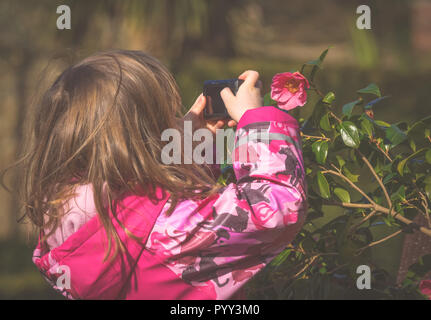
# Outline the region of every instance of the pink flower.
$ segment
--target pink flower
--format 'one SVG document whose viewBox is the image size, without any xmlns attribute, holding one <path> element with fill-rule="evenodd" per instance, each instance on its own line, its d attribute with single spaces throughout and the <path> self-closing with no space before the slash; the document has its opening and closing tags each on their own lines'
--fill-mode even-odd
<svg viewBox="0 0 431 320">
<path fill-rule="evenodd" d="M 276 74 L 273 78 L 271 88 L 271 98 L 277 102 L 280 109 L 289 110 L 305 104 L 307 99 L 307 95 L 305 89 L 308 89 L 310 87 L 308 81 L 301 73 L 297 72 L 292 73 L 288 72 Z"/>
<path fill-rule="evenodd" d="M 431 300 L 431 280 L 422 280 L 420 283 L 420 285 L 419 290 Z"/>
</svg>

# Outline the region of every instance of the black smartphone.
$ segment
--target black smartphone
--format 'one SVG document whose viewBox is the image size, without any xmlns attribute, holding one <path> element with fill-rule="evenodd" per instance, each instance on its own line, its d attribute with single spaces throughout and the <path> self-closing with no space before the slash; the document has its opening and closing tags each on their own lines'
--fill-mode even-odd
<svg viewBox="0 0 431 320">
<path fill-rule="evenodd" d="M 238 79 L 227 79 L 225 80 L 208 80 L 204 82 L 203 90 L 203 94 L 206 98 L 206 105 L 204 111 L 204 118 L 210 120 L 214 120 L 229 119 L 230 117 L 228 113 L 224 103 L 221 97 L 220 92 L 223 88 L 229 87 L 234 94 L 236 94 L 240 85 L 244 82 L 244 80 Z"/>
</svg>

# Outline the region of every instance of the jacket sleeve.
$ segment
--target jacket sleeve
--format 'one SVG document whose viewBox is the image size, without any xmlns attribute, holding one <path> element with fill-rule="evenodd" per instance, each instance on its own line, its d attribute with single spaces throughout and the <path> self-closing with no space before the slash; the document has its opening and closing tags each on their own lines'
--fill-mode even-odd
<svg viewBox="0 0 431 320">
<path fill-rule="evenodd" d="M 218 299 L 226 299 L 232 297 L 238 289 L 267 264 L 291 242 L 299 231 L 304 221 L 307 208 L 306 201 L 306 185 L 299 130 L 297 121 L 285 112 L 274 107 L 261 107 L 246 112 L 238 123 L 233 154 L 233 165 L 238 183 L 225 186 L 214 198 L 198 203 L 180 204 L 168 221 L 159 221 L 160 228 L 169 225 L 173 228 L 164 232 L 173 236 L 168 240 L 159 232 L 163 247 L 176 248 L 168 254 L 167 265 L 185 281 L 206 291 Z"/>
</svg>

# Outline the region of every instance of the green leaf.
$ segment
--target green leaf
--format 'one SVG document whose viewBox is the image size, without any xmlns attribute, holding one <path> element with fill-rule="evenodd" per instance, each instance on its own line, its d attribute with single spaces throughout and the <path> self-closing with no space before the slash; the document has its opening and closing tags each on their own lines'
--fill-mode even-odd
<svg viewBox="0 0 431 320">
<path fill-rule="evenodd" d="M 314 77 L 317 71 L 321 66 L 330 48 L 329 46 L 327 49 L 322 52 L 318 59 L 307 62 L 306 64 L 311 65 L 313 65 L 312 72 L 311 70 L 310 77 L 310 81 L 314 81 Z"/>
<path fill-rule="evenodd" d="M 391 142 L 393 146 L 395 146 L 401 143 L 405 140 L 407 139 L 407 135 L 400 129 L 395 125 L 393 123 L 386 131 L 386 138 Z"/>
<path fill-rule="evenodd" d="M 360 143 L 359 133 L 357 128 L 354 123 L 347 121 L 345 121 L 340 124 L 340 130 L 341 136 L 343 141 L 348 147 L 357 148 L 359 147 Z"/>
<path fill-rule="evenodd" d="M 384 121 L 380 120 L 375 120 L 374 123 L 381 127 L 387 128 L 391 126 L 390 124 Z"/>
<path fill-rule="evenodd" d="M 362 101 L 360 100 L 359 99 L 344 105 L 342 108 L 342 113 L 348 117 L 349 118 L 350 118 L 354 107 L 360 103 Z"/>
<path fill-rule="evenodd" d="M 331 127 L 329 119 L 329 114 L 327 113 L 321 118 L 320 122 L 320 126 L 323 130 L 328 131 L 332 130 L 331 129 Z"/>
<path fill-rule="evenodd" d="M 328 92 L 330 93 L 327 93 L 325 97 L 324 97 L 322 101 L 325 103 L 330 104 L 335 100 L 335 94 L 332 92 Z"/>
<path fill-rule="evenodd" d="M 426 184 L 425 187 L 425 192 L 429 200 L 431 200 L 431 184 Z"/>
<path fill-rule="evenodd" d="M 344 167 L 343 170 L 344 175 L 350 180 L 353 182 L 358 182 L 359 175 L 356 175 L 350 172 L 350 170 L 346 167 Z"/>
<path fill-rule="evenodd" d="M 269 93 L 268 93 L 264 95 L 264 106 L 277 106 L 277 102 L 271 98 L 271 94 Z"/>
<path fill-rule="evenodd" d="M 426 160 L 430 165 L 431 163 L 431 149 L 427 151 L 425 156 Z"/>
<path fill-rule="evenodd" d="M 334 192 L 339 199 L 343 202 L 349 203 L 351 202 L 349 192 L 346 190 L 338 187 L 334 189 Z"/>
<path fill-rule="evenodd" d="M 328 199 L 330 198 L 330 191 L 329 184 L 326 178 L 323 174 L 322 172 L 318 171 L 316 177 L 317 175 L 317 182 L 320 194 L 323 198 Z"/>
<path fill-rule="evenodd" d="M 413 139 L 410 139 L 409 142 L 410 147 L 414 153 L 417 149 L 416 144 Z"/>
<path fill-rule="evenodd" d="M 314 59 L 316 60 L 312 60 L 305 63 L 306 65 L 319 66 L 320 66 L 321 62 L 319 59 Z"/>
<path fill-rule="evenodd" d="M 361 129 L 370 137 L 374 136 L 373 135 L 373 126 L 372 122 L 365 118 L 361 121 Z"/>
<path fill-rule="evenodd" d="M 426 150 L 427 149 L 420 149 L 398 163 L 397 168 L 397 170 L 402 177 L 404 173 L 404 169 L 407 162 L 408 161 L 412 158 L 419 155 L 420 154 Z"/>
<path fill-rule="evenodd" d="M 342 166 L 344 166 L 346 162 L 345 161 L 340 155 L 336 155 L 336 158 L 338 162 L 340 169 L 344 167 Z"/>
<path fill-rule="evenodd" d="M 324 164 L 326 161 L 327 156 L 328 152 L 328 145 L 327 141 L 317 141 L 312 144 L 312 150 L 316 157 L 316 161 L 321 164 Z"/>
<path fill-rule="evenodd" d="M 401 185 L 396 192 L 391 194 L 391 200 L 395 201 L 396 200 L 401 200 L 405 199 L 405 186 L 403 185 Z"/>
<path fill-rule="evenodd" d="M 407 132 L 407 134 L 410 140 L 410 144 L 412 144 L 413 143 L 415 147 L 419 149 L 428 145 L 428 143 L 426 139 L 426 136 L 427 124 L 425 123 L 422 120 L 415 123 L 411 126 Z"/>
<path fill-rule="evenodd" d="M 326 274 L 327 270 L 325 267 L 323 267 L 319 269 L 319 273 L 323 275 L 324 274 Z"/>
<path fill-rule="evenodd" d="M 290 254 L 292 250 L 293 249 L 287 249 L 283 251 L 277 256 L 272 260 L 271 265 L 275 266 L 279 266 L 287 259 Z"/>
<path fill-rule="evenodd" d="M 392 172 L 390 173 L 386 176 L 385 176 L 383 180 L 382 179 L 383 184 L 385 184 L 392 180 L 394 176 L 395 178 L 396 174 L 397 173 Z"/>
<path fill-rule="evenodd" d="M 366 87 L 357 91 L 359 93 L 373 94 L 379 97 L 381 97 L 381 93 L 379 88 L 376 84 L 372 83 Z"/>
<path fill-rule="evenodd" d="M 320 67 L 324 60 L 330 48 L 329 46 L 327 49 L 322 52 L 318 59 L 313 60 L 306 63 L 307 65 L 311 65 L 315 66 Z"/>
</svg>

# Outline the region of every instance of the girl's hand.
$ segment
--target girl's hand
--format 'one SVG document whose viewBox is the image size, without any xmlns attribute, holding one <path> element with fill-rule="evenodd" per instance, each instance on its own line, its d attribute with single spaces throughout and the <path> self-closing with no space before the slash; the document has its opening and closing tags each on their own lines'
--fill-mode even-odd
<svg viewBox="0 0 431 320">
<path fill-rule="evenodd" d="M 244 83 L 240 86 L 236 95 L 235 96 L 229 88 L 224 88 L 220 93 L 229 114 L 234 121 L 239 122 L 243 114 L 248 110 L 256 108 L 261 107 L 263 103 L 261 95 L 261 84 L 258 80 L 259 76 L 258 72 L 252 70 L 248 70 L 241 74 L 238 78 L 244 80 Z"/>
<path fill-rule="evenodd" d="M 206 101 L 205 97 L 202 93 L 197 99 L 193 105 L 184 117 L 184 121 L 192 121 L 193 125 L 193 131 L 202 128 L 206 128 L 210 130 L 214 135 L 217 129 L 223 128 L 226 124 L 230 127 L 236 126 L 236 122 L 232 120 L 211 120 L 213 121 L 205 120 L 203 113 L 205 107 Z"/>
</svg>

